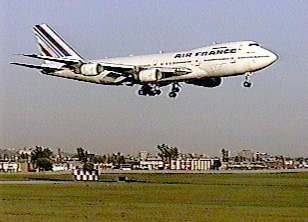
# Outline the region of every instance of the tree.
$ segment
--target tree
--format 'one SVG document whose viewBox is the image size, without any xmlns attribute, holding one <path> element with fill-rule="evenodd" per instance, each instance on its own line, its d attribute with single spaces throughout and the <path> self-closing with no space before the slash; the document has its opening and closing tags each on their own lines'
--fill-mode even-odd
<svg viewBox="0 0 308 222">
<path fill-rule="evenodd" d="M 99 155 L 95 155 L 91 160 L 91 162 L 96 163 L 105 163 L 107 158 L 106 158 L 105 154 L 104 156 Z"/>
<path fill-rule="evenodd" d="M 87 156 L 84 149 L 80 147 L 78 148 L 77 149 L 77 154 L 79 161 L 81 161 L 85 163 L 86 161 L 87 163 Z"/>
<path fill-rule="evenodd" d="M 107 161 L 108 163 L 112 163 L 116 168 L 120 168 L 121 163 L 122 164 L 125 164 L 125 157 L 119 152 L 117 153 L 115 153 L 111 156 L 109 156 Z"/>
<path fill-rule="evenodd" d="M 84 162 L 83 169 L 83 170 L 88 171 L 93 171 L 94 169 L 94 165 L 92 163 L 88 162 L 86 162 L 85 164 Z"/>
<path fill-rule="evenodd" d="M 37 146 L 35 150 L 31 152 L 31 159 L 32 163 L 36 165 L 37 168 L 39 168 L 43 169 L 47 171 L 51 171 L 52 169 L 52 161 L 51 163 L 52 151 L 48 148 L 44 148 Z"/>
<path fill-rule="evenodd" d="M 52 151 L 48 148 L 44 148 L 37 146 L 35 150 L 33 151 L 32 151 L 31 155 L 31 159 L 33 160 L 37 160 L 39 158 L 45 158 L 50 159 L 52 155 Z"/>
<path fill-rule="evenodd" d="M 29 154 L 25 153 L 27 154 L 23 153 L 20 155 L 20 159 L 27 160 L 29 156 Z"/>
<path fill-rule="evenodd" d="M 52 165 L 51 161 L 46 158 L 41 158 L 37 159 L 37 163 L 36 161 L 38 167 L 44 169 L 46 171 L 52 171 L 53 166 Z"/>
<path fill-rule="evenodd" d="M 80 147 L 78 148 L 77 149 L 77 156 L 80 162 L 81 161 L 82 161 L 84 165 L 83 166 L 83 170 L 88 171 L 93 171 L 94 169 L 94 164 L 92 163 L 98 163 L 103 159 L 98 159 L 94 154 L 90 154 L 85 150 L 81 147 Z"/>
<path fill-rule="evenodd" d="M 165 144 L 161 144 L 163 145 L 158 145 L 157 147 L 160 151 L 161 152 L 157 154 L 162 158 L 162 161 L 166 164 L 172 165 L 171 164 L 171 160 L 175 160 L 178 157 L 179 153 L 178 148 L 174 147 L 169 147 L 169 145 Z"/>
<path fill-rule="evenodd" d="M 215 170 L 216 170 L 220 169 L 218 168 L 221 167 L 221 165 L 222 165 L 220 160 L 218 159 L 219 160 L 214 160 L 214 162 L 211 168 Z"/>
<path fill-rule="evenodd" d="M 229 160 L 228 154 L 228 150 L 227 149 L 223 149 L 221 150 L 222 154 L 222 161 L 224 162 L 228 162 Z"/>
</svg>

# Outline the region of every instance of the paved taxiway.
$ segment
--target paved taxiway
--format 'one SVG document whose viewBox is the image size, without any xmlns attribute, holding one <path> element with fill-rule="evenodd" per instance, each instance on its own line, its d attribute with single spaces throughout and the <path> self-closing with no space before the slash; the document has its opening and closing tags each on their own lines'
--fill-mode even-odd
<svg viewBox="0 0 308 222">
<path fill-rule="evenodd" d="M 284 169 L 276 170 L 272 169 L 256 170 L 205 170 L 201 171 L 195 170 L 104 170 L 100 171 L 100 174 L 233 174 L 254 173 L 289 173 L 304 172 L 308 172 L 308 168 L 301 168 L 299 169 Z"/>
<path fill-rule="evenodd" d="M 303 168 L 305 169 L 293 169 L 271 170 L 214 170 L 200 171 L 178 170 L 124 170 L 126 171 L 120 170 L 105 170 L 99 173 L 102 175 L 105 174 L 117 174 L 121 175 L 126 174 L 126 175 L 133 174 L 243 174 L 260 173 L 264 174 L 269 173 L 269 174 L 282 173 L 291 173 L 304 172 L 308 172 L 308 168 Z M 63 181 L 41 180 L 26 180 L 24 181 L 0 181 L 0 185 L 5 184 L 58 184 L 77 183 L 74 181 Z M 61 172 L 65 174 L 71 174 L 70 170 L 65 172 Z M 40 173 L 34 173 L 37 174 L 45 174 L 42 172 Z M 52 174 L 53 172 L 47 172 L 49 173 L 47 174 Z M 53 173 L 58 174 L 59 174 L 59 172 L 55 172 Z"/>
</svg>

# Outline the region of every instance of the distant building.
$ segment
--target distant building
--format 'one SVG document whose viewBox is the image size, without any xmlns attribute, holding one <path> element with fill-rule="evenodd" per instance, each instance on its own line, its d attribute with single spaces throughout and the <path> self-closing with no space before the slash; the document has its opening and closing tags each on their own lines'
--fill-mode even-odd
<svg viewBox="0 0 308 222">
<path fill-rule="evenodd" d="M 149 158 L 143 161 L 140 161 L 140 169 L 149 170 L 160 170 L 164 169 L 164 163 L 161 159 L 155 158 Z"/>
<path fill-rule="evenodd" d="M 38 148 L 40 147 L 44 149 L 43 147 L 39 146 L 36 146 L 32 147 L 25 147 L 22 149 L 21 149 L 18 151 L 19 155 L 26 155 L 31 156 L 32 152 Z"/>
<path fill-rule="evenodd" d="M 172 160 L 170 169 L 173 170 L 198 170 L 202 171 L 203 170 L 217 169 L 221 166 L 220 165 L 216 163 L 221 161 L 220 160 L 216 158 L 215 159 L 207 158 L 206 159 L 204 158 L 196 159 L 198 158 L 195 158 L 191 159 L 182 159 Z"/>
<path fill-rule="evenodd" d="M 270 157 L 267 153 L 261 152 L 255 152 L 253 155 L 254 161 L 257 162 L 265 161 L 269 159 Z"/>
<path fill-rule="evenodd" d="M 0 172 L 9 173 L 16 173 L 20 171 L 19 164 L 16 162 L 0 162 Z"/>
<path fill-rule="evenodd" d="M 241 161 L 246 162 L 251 162 L 253 161 L 253 157 L 252 152 L 251 150 L 243 150 L 241 151 L 239 156 L 241 157 Z"/>
<path fill-rule="evenodd" d="M 59 162 L 57 163 L 53 163 L 52 166 L 52 170 L 55 171 L 65 171 L 70 169 L 69 166 L 70 168 L 70 164 L 66 162 Z"/>
<path fill-rule="evenodd" d="M 145 161 L 149 156 L 149 152 L 145 151 L 141 151 L 139 154 L 141 161 Z"/>
<path fill-rule="evenodd" d="M 18 155 L 19 157 L 18 153 L 14 152 L 10 150 L 4 149 L 5 150 L 0 149 L 0 161 L 18 161 Z"/>
</svg>

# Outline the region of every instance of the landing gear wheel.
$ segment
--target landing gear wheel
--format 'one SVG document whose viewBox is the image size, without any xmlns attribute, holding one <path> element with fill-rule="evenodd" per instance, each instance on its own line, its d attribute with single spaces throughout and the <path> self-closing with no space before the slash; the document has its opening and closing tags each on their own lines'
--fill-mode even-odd
<svg viewBox="0 0 308 222">
<path fill-rule="evenodd" d="M 177 97 L 179 92 L 180 92 L 181 88 L 180 90 L 181 85 L 178 83 L 173 83 L 172 86 L 170 94 L 169 92 L 169 97 L 171 98 L 175 98 Z"/>
<path fill-rule="evenodd" d="M 252 83 L 250 82 L 245 81 L 243 84 L 244 87 L 251 87 L 252 85 Z"/>
<path fill-rule="evenodd" d="M 177 93 L 175 92 L 170 92 L 169 95 L 170 98 L 176 98 L 177 97 Z"/>
<path fill-rule="evenodd" d="M 154 93 L 155 95 L 159 95 L 163 92 L 161 90 L 157 89 L 158 90 L 154 90 Z"/>
<path fill-rule="evenodd" d="M 147 85 L 143 85 L 140 90 L 137 91 L 138 95 L 147 96 L 156 96 L 162 94 L 162 90 L 161 90 L 156 86 Z"/>
<path fill-rule="evenodd" d="M 246 87 L 251 87 L 252 85 L 251 80 L 250 82 L 251 76 L 254 74 L 250 72 L 246 72 L 248 73 L 245 73 L 245 82 L 243 82 L 243 86 Z"/>
<path fill-rule="evenodd" d="M 140 95 L 145 95 L 145 92 L 143 90 L 139 90 L 138 93 Z"/>
<path fill-rule="evenodd" d="M 149 91 L 148 94 L 150 96 L 155 96 L 156 95 L 155 91 Z"/>
</svg>

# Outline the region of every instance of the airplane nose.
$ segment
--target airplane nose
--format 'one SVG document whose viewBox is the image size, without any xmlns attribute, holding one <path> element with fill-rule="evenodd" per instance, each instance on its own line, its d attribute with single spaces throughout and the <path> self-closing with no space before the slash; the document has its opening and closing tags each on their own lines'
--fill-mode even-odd
<svg viewBox="0 0 308 222">
<path fill-rule="evenodd" d="M 272 56 L 274 61 L 272 62 L 276 62 L 279 58 L 278 54 L 272 52 L 273 55 Z"/>
<path fill-rule="evenodd" d="M 270 64 L 272 64 L 278 60 L 279 58 L 278 54 L 275 53 L 270 51 Z"/>
</svg>

